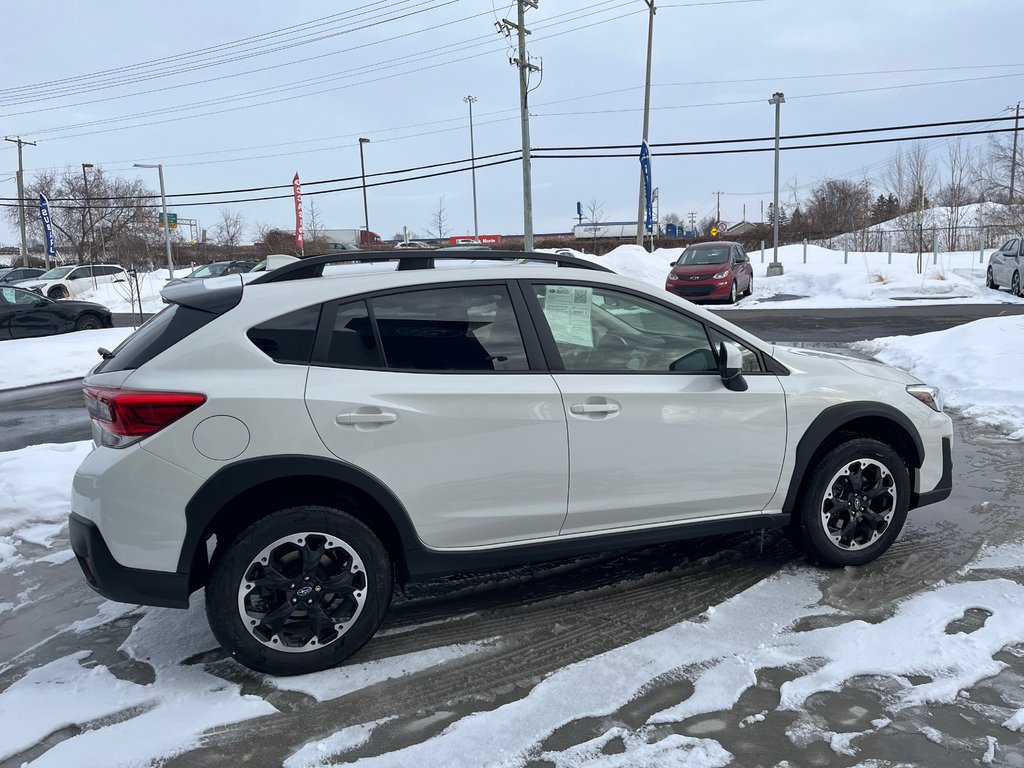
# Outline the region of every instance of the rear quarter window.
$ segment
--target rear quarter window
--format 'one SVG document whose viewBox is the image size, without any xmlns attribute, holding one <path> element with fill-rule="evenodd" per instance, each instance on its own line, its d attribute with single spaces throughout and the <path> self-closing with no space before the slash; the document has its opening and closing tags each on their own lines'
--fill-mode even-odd
<svg viewBox="0 0 1024 768">
<path fill-rule="evenodd" d="M 251 342 L 265 354 L 277 363 L 309 365 L 320 313 L 320 305 L 314 305 L 282 315 L 255 326 L 248 331 L 247 335 Z"/>
<path fill-rule="evenodd" d="M 104 361 L 95 369 L 95 373 L 136 369 L 207 324 L 218 316 L 214 314 L 176 305 L 170 305 L 147 321 L 133 334 L 116 347 L 112 358 Z"/>
</svg>

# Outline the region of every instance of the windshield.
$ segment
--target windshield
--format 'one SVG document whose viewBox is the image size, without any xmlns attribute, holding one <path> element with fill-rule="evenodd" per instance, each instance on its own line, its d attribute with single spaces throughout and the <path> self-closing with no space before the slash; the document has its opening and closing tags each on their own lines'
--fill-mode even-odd
<svg viewBox="0 0 1024 768">
<path fill-rule="evenodd" d="M 204 278 L 218 276 L 223 274 L 227 266 L 223 264 L 210 264 L 197 269 L 188 277 L 199 278 Z"/>
<path fill-rule="evenodd" d="M 723 264 L 728 262 L 730 248 L 727 246 L 703 248 L 687 248 L 675 264 L 683 266 L 692 265 L 704 265 Z"/>
<path fill-rule="evenodd" d="M 59 279 L 64 277 L 71 272 L 74 267 L 58 267 L 50 270 L 39 276 L 38 280 L 46 280 Z"/>
</svg>

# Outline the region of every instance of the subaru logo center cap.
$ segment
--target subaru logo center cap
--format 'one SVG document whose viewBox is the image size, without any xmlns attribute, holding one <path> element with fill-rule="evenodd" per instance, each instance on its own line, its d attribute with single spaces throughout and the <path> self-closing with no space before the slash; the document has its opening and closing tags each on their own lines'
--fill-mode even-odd
<svg viewBox="0 0 1024 768">
<path fill-rule="evenodd" d="M 296 595 L 299 597 L 305 597 L 313 592 L 313 587 L 306 585 L 308 586 L 304 586 L 297 590 Z"/>
</svg>

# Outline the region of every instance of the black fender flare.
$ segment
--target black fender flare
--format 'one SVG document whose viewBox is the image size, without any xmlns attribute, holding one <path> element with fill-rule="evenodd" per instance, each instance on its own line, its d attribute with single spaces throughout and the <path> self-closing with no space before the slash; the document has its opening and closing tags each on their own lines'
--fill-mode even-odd
<svg viewBox="0 0 1024 768">
<path fill-rule="evenodd" d="M 392 491 L 376 477 L 342 460 L 319 456 L 299 455 L 276 455 L 243 460 L 224 466 L 208 479 L 193 496 L 185 507 L 186 531 L 179 556 L 177 572 L 189 572 L 200 550 L 200 546 L 211 523 L 222 509 L 239 495 L 257 486 L 273 481 L 302 477 L 324 478 L 351 486 L 366 494 L 384 510 L 397 531 L 404 551 L 421 545 L 407 511 Z"/>
<path fill-rule="evenodd" d="M 803 479 L 814 455 L 830 436 L 852 422 L 866 418 L 878 418 L 891 422 L 909 436 L 911 442 L 906 446 L 912 454 L 906 457 L 918 468 L 922 466 L 925 454 L 923 443 L 917 429 L 908 417 L 896 408 L 880 402 L 847 402 L 826 408 L 813 420 L 801 437 L 796 449 L 795 462 L 783 508 L 784 512 L 794 513 Z M 911 471 L 911 485 L 913 490 L 914 478 Z"/>
</svg>

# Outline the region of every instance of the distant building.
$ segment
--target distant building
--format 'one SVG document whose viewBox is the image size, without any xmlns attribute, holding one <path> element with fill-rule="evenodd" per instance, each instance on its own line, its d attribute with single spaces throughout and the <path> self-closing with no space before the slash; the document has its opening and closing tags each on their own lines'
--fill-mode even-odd
<svg viewBox="0 0 1024 768">
<path fill-rule="evenodd" d="M 724 235 L 731 237 L 739 237 L 754 231 L 758 226 L 750 222 L 743 221 L 730 226 L 725 230 Z"/>
</svg>

